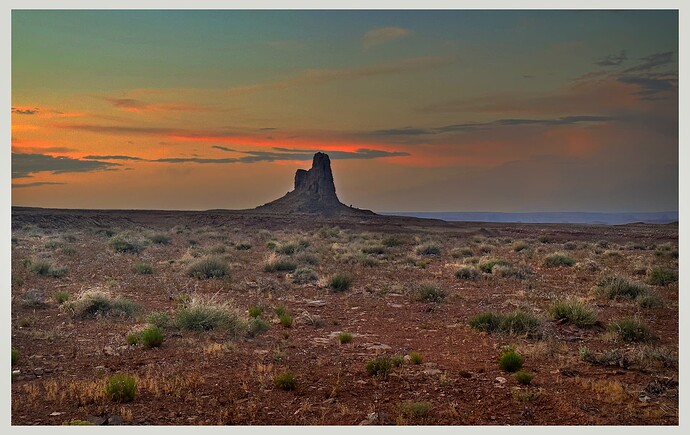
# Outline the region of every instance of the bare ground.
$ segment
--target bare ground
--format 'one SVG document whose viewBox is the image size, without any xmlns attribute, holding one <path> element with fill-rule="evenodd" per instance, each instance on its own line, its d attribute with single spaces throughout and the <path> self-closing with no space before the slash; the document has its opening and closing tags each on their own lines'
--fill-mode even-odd
<svg viewBox="0 0 690 435">
<path fill-rule="evenodd" d="M 119 416 L 126 425 L 300 424 L 585 425 L 678 425 L 678 284 L 649 285 L 651 267 L 678 271 L 678 225 L 627 225 L 621 226 L 451 223 L 429 220 L 381 217 L 335 221 L 305 216 L 271 216 L 237 212 L 169 212 L 77 211 L 14 208 L 12 218 L 12 347 L 20 353 L 13 370 L 11 420 L 14 425 L 59 425 L 69 421 Z M 261 306 L 271 329 L 254 337 L 222 330 L 190 331 L 175 326 L 176 315 L 189 298 L 201 295 L 233 304 L 246 321 L 250 306 Z M 73 301 L 82 292 L 96 287 L 132 301 L 142 308 L 137 316 L 79 319 L 57 302 L 57 293 L 66 292 Z M 538 336 L 482 331 L 469 327 L 469 320 L 483 311 L 505 312 L 526 311 L 541 320 Z M 608 300 L 591 290 L 606 275 L 619 275 L 646 286 L 662 303 L 646 309 L 637 300 Z M 126 335 L 153 311 L 168 313 L 172 320 L 161 348 L 127 344 Z M 262 268 L 275 249 L 293 242 L 297 253 L 277 255 L 314 270 L 318 280 L 295 285 L 291 272 L 265 272 Z M 575 299 L 596 311 L 597 323 L 585 328 L 552 318 L 548 310 L 555 301 L 567 298 Z M 129 373 L 137 378 L 137 394 L 132 402 L 114 403 L 103 394 L 106 380 L 115 373 Z M 656 338 L 646 342 L 624 342 L 606 327 L 611 321 L 630 317 L 648 326 Z M 220 257 L 229 265 L 229 276 L 218 279 L 198 279 L 187 275 L 189 264 L 208 255 Z M 462 265 L 475 266 L 490 257 L 508 261 L 519 276 L 480 272 L 476 280 L 457 279 L 455 273 Z M 523 385 L 498 365 L 498 358 L 508 345 L 524 356 L 524 369 L 534 375 L 531 385 Z M 123 231 L 148 245 L 138 254 L 115 252 L 109 241 Z M 393 368 L 387 377 L 369 375 L 366 363 L 380 357 L 403 357 L 402 365 Z M 436 303 L 416 299 L 415 292 L 424 281 L 434 285 L 447 295 Z M 31 263 L 44 259 L 67 273 L 60 278 L 32 273 Z M 343 293 L 330 290 L 327 280 L 336 272 L 350 273 L 353 285 Z M 546 267 L 545 256 L 561 251 L 576 261 L 574 266 Z M 298 381 L 295 391 L 284 391 L 273 382 L 276 375 L 292 372 Z M 282 304 L 295 320 L 291 327 L 282 326 L 273 308 Z M 583 360 L 582 349 L 610 357 L 597 364 Z M 132 269 L 137 262 L 152 266 L 153 274 L 137 274 Z M 337 336 L 343 331 L 353 334 L 352 342 L 340 345 Z M 429 244 L 440 249 L 439 255 L 426 255 L 419 249 Z M 409 358 L 411 351 L 421 354 L 422 362 L 415 365 Z M 151 241 L 160 234 L 169 238 L 168 244 Z M 526 249 L 516 252 L 516 242 L 523 241 Z"/>
</svg>

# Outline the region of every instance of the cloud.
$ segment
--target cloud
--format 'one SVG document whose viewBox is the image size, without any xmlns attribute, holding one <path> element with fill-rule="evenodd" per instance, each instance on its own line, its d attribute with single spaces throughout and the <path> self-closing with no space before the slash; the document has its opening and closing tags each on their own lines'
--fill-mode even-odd
<svg viewBox="0 0 690 435">
<path fill-rule="evenodd" d="M 54 153 L 59 154 L 70 153 L 78 151 L 78 150 L 72 148 L 64 147 L 37 147 L 29 146 L 25 147 L 20 145 L 13 145 L 12 150 L 13 152 L 26 154 L 41 153 Z"/>
<path fill-rule="evenodd" d="M 648 71 L 653 69 L 659 66 L 670 64 L 673 60 L 673 51 L 653 54 L 640 59 L 644 62 L 629 68 L 622 72 L 626 73 Z"/>
<path fill-rule="evenodd" d="M 178 134 L 180 130 L 168 128 L 156 127 L 143 127 L 121 126 L 110 126 L 87 124 L 59 124 L 55 127 L 97 133 L 103 133 L 121 135 L 130 135 L 134 134 L 147 135 L 173 135 Z"/>
<path fill-rule="evenodd" d="M 87 156 L 83 156 L 82 159 L 89 160 L 123 160 L 142 161 L 146 159 L 132 156 L 118 155 L 89 155 Z"/>
<path fill-rule="evenodd" d="M 27 109 L 12 107 L 12 113 L 18 114 L 21 115 L 34 115 L 39 113 L 40 109 L 39 108 Z"/>
<path fill-rule="evenodd" d="M 404 28 L 392 26 L 384 27 L 375 28 L 365 33 L 362 38 L 362 44 L 365 49 L 369 49 L 369 48 L 403 38 L 409 35 L 410 31 Z"/>
<path fill-rule="evenodd" d="M 11 185 L 12 189 L 34 187 L 48 185 L 62 185 L 67 183 L 57 182 L 31 182 L 33 183 L 13 184 Z"/>
<path fill-rule="evenodd" d="M 175 111 L 202 112 L 211 111 L 212 109 L 179 102 L 171 103 L 166 103 L 152 104 L 141 100 L 129 98 L 119 98 L 103 97 L 103 99 L 107 101 L 117 108 L 132 112 L 155 111 Z"/>
<path fill-rule="evenodd" d="M 110 169 L 115 166 L 119 166 L 119 164 L 106 162 L 75 159 L 67 157 L 57 157 L 41 154 L 25 154 L 12 152 L 12 178 L 17 178 L 30 177 L 31 174 L 42 172 L 50 172 L 54 174 L 73 172 L 86 172 Z"/>
<path fill-rule="evenodd" d="M 213 148 L 218 149 L 224 151 L 231 152 L 235 152 L 236 150 L 229 148 L 221 146 L 217 146 L 215 145 L 210 148 Z"/>
<path fill-rule="evenodd" d="M 497 127 L 510 126 L 530 126 L 534 125 L 547 126 L 574 125 L 572 124 L 599 122 L 605 122 L 614 119 L 606 116 L 580 115 L 546 119 L 534 119 L 512 118 L 500 119 L 492 121 L 479 123 L 466 123 L 456 124 L 433 128 L 423 128 L 407 127 L 395 129 L 376 130 L 368 134 L 376 136 L 409 136 L 432 135 L 454 132 L 467 132 L 482 129 L 489 129 Z"/>
<path fill-rule="evenodd" d="M 616 55 L 610 54 L 593 63 L 600 66 L 616 66 L 621 64 L 627 59 L 626 50 L 621 50 L 621 52 Z"/>
<path fill-rule="evenodd" d="M 275 90 L 284 90 L 297 87 L 322 84 L 336 81 L 351 80 L 384 75 L 396 74 L 414 71 L 433 69 L 446 66 L 455 62 L 455 57 L 447 57 L 430 56 L 424 57 L 410 58 L 397 62 L 367 67 L 344 69 L 314 69 L 306 70 L 301 74 L 293 77 L 275 81 L 235 87 L 227 89 L 227 94 L 234 95 Z"/>
<path fill-rule="evenodd" d="M 312 149 L 292 149 L 275 147 L 272 151 L 262 151 L 258 150 L 242 151 L 235 151 L 246 155 L 241 157 L 231 158 L 202 158 L 198 157 L 178 158 L 166 158 L 150 160 L 146 160 L 147 162 L 158 163 L 182 163 L 215 164 L 252 163 L 264 162 L 287 161 L 293 161 L 312 160 L 314 153 L 320 150 Z M 394 157 L 409 156 L 410 154 L 406 152 L 389 151 L 361 148 L 354 151 L 324 151 L 334 160 L 367 159 L 372 159 L 388 157 Z"/>
<path fill-rule="evenodd" d="M 640 88 L 634 93 L 642 99 L 649 100 L 658 99 L 660 94 L 666 93 L 674 90 L 678 82 L 677 77 L 669 77 L 644 75 L 642 76 L 622 76 L 618 78 L 618 82 L 636 85 Z"/>
</svg>

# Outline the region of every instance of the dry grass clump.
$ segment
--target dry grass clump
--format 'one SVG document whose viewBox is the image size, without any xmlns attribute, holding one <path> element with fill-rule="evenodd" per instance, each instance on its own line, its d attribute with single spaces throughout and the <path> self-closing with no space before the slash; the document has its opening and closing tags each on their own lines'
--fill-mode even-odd
<svg viewBox="0 0 690 435">
<path fill-rule="evenodd" d="M 203 279 L 218 278 L 223 278 L 229 274 L 229 268 L 226 262 L 220 257 L 209 256 L 196 261 L 189 266 L 186 274 L 192 277 Z"/>
<path fill-rule="evenodd" d="M 236 335 L 246 329 L 246 324 L 240 315 L 239 311 L 229 302 L 218 302 L 212 297 L 206 297 L 199 295 L 195 295 L 183 306 L 178 309 L 176 316 L 177 325 L 182 329 L 201 331 L 213 330 L 217 329 L 226 331 Z"/>
<path fill-rule="evenodd" d="M 133 302 L 124 298 L 115 298 L 108 292 L 97 288 L 87 290 L 81 293 L 72 301 L 67 301 L 60 306 L 74 317 L 83 319 L 88 318 L 94 318 L 103 316 L 116 317 L 132 317 L 141 311 L 141 308 Z"/>
<path fill-rule="evenodd" d="M 557 320 L 561 320 L 580 326 L 589 326 L 594 325 L 597 321 L 597 316 L 595 311 L 591 308 L 575 300 L 566 300 L 553 303 L 549 309 L 549 311 L 553 318 Z"/>
</svg>

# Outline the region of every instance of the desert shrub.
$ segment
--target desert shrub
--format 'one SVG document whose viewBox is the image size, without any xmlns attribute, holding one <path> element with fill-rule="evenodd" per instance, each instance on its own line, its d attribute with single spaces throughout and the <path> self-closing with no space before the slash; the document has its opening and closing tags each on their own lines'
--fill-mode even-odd
<svg viewBox="0 0 690 435">
<path fill-rule="evenodd" d="M 618 348 L 604 350 L 599 352 L 591 350 L 586 347 L 581 347 L 579 351 L 582 360 L 596 365 L 620 367 L 628 369 L 633 366 L 637 366 L 643 369 L 668 368 L 676 368 L 678 365 L 678 356 L 666 348 L 649 346 L 644 345 L 639 347 L 622 349 Z"/>
<path fill-rule="evenodd" d="M 138 345 L 141 341 L 141 336 L 140 332 L 142 332 L 138 330 L 128 333 L 126 336 L 126 341 L 128 345 Z"/>
<path fill-rule="evenodd" d="M 528 248 L 530 246 L 529 245 L 526 241 L 520 240 L 514 242 L 512 247 L 514 252 L 520 252 Z"/>
<path fill-rule="evenodd" d="M 552 237 L 545 235 L 540 235 L 537 240 L 541 243 L 547 244 L 545 243 L 550 243 L 554 242 L 554 239 Z"/>
<path fill-rule="evenodd" d="M 382 241 L 383 246 L 390 248 L 396 247 L 402 245 L 403 243 L 404 242 L 397 237 L 395 236 L 389 236 L 385 238 Z"/>
<path fill-rule="evenodd" d="M 381 245 L 375 245 L 371 246 L 366 246 L 361 249 L 362 252 L 366 254 L 381 255 L 385 254 L 387 251 L 385 247 Z"/>
<path fill-rule="evenodd" d="M 66 267 L 56 267 L 49 261 L 41 259 L 37 260 L 25 260 L 25 264 L 31 272 L 37 275 L 41 276 L 45 276 L 59 278 L 63 277 L 67 274 L 68 270 Z"/>
<path fill-rule="evenodd" d="M 226 251 L 226 246 L 222 244 L 218 244 L 213 246 L 210 248 L 210 253 L 218 255 L 219 254 L 224 254 Z"/>
<path fill-rule="evenodd" d="M 499 330 L 502 318 L 499 314 L 492 312 L 485 312 L 474 316 L 469 320 L 469 324 L 472 328 L 482 330 L 488 332 L 493 332 Z"/>
<path fill-rule="evenodd" d="M 66 302 L 61 305 L 63 307 L 75 317 L 84 319 L 103 316 L 120 317 L 132 317 L 142 310 L 136 303 L 124 298 L 115 298 L 105 291 L 97 289 L 92 289 L 82 292 L 75 300 Z"/>
<path fill-rule="evenodd" d="M 442 301 L 446 296 L 445 291 L 435 284 L 431 282 L 424 282 L 419 284 L 416 288 L 414 292 L 414 296 L 415 300 L 425 302 L 432 302 L 437 303 Z"/>
<path fill-rule="evenodd" d="M 392 367 L 402 367 L 404 360 L 403 356 L 399 355 L 395 355 L 390 358 L 390 359 Z"/>
<path fill-rule="evenodd" d="M 228 303 L 220 303 L 215 301 L 211 298 L 205 298 L 198 296 L 191 298 L 188 304 L 178 309 L 176 316 L 177 325 L 182 329 L 204 331 L 216 329 L 223 330 L 236 334 L 241 331 L 245 330 L 245 326 L 236 309 Z"/>
<path fill-rule="evenodd" d="M 61 248 L 61 253 L 67 256 L 72 256 L 76 254 L 78 252 L 73 247 L 69 246 L 64 246 L 66 247 Z"/>
<path fill-rule="evenodd" d="M 140 252 L 145 249 L 146 245 L 144 242 L 135 238 L 131 235 L 127 233 L 120 233 L 110 239 L 109 244 L 110 248 L 116 252 L 125 253 L 130 253 L 135 254 Z"/>
<path fill-rule="evenodd" d="M 672 270 L 660 267 L 654 267 L 649 270 L 649 283 L 653 285 L 665 286 L 678 281 L 678 273 Z"/>
<path fill-rule="evenodd" d="M 137 381 L 133 376 L 126 374 L 116 374 L 107 379 L 105 390 L 106 397 L 115 402 L 131 402 L 135 397 L 137 390 Z"/>
<path fill-rule="evenodd" d="M 163 233 L 155 233 L 151 235 L 150 234 L 149 238 L 153 243 L 166 245 L 170 243 L 170 238 L 167 234 Z"/>
<path fill-rule="evenodd" d="M 337 227 L 332 227 L 330 228 L 326 227 L 322 228 L 319 232 L 319 236 L 322 238 L 335 238 L 339 237 L 341 231 L 339 227 L 335 226 Z"/>
<path fill-rule="evenodd" d="M 151 274 L 153 273 L 153 269 L 151 265 L 146 263 L 138 262 L 140 263 L 135 263 L 133 267 L 133 271 L 138 274 L 145 274 L 143 275 Z"/>
<path fill-rule="evenodd" d="M 502 354 L 499 359 L 499 367 L 503 370 L 509 372 L 515 372 L 521 369 L 524 363 L 523 357 L 514 351 L 509 351 Z"/>
<path fill-rule="evenodd" d="M 530 385 L 533 378 L 533 374 L 525 371 L 520 370 L 520 371 L 515 372 L 514 376 L 518 383 L 522 385 Z"/>
<path fill-rule="evenodd" d="M 390 372 L 392 368 L 392 362 L 390 358 L 386 357 L 378 357 L 371 360 L 367 363 L 366 368 L 368 374 L 372 376 L 376 376 L 386 378 Z"/>
<path fill-rule="evenodd" d="M 146 317 L 147 322 L 158 327 L 163 328 L 170 326 L 172 322 L 172 320 L 169 314 L 164 312 L 150 312 Z"/>
<path fill-rule="evenodd" d="M 329 286 L 333 291 L 337 292 L 341 292 L 345 291 L 351 287 L 353 281 L 353 277 L 346 273 L 339 272 L 332 276 L 329 281 Z"/>
<path fill-rule="evenodd" d="M 479 262 L 478 266 L 481 271 L 485 273 L 492 273 L 494 267 L 498 265 L 503 266 L 509 266 L 510 264 L 509 262 L 504 260 L 492 258 L 486 258 L 488 259 L 483 259 Z"/>
<path fill-rule="evenodd" d="M 263 269 L 266 272 L 294 272 L 297 268 L 297 264 L 293 261 L 289 259 L 280 257 L 278 258 L 271 259 L 264 264 Z"/>
<path fill-rule="evenodd" d="M 511 265 L 505 265 L 495 264 L 491 270 L 492 275 L 503 278 L 525 279 L 531 273 L 526 266 L 522 265 L 516 268 Z"/>
<path fill-rule="evenodd" d="M 294 320 L 292 316 L 288 313 L 284 313 L 280 315 L 279 316 L 279 320 L 281 325 L 287 328 L 291 328 L 293 324 Z"/>
<path fill-rule="evenodd" d="M 637 297 L 636 300 L 640 308 L 648 309 L 649 308 L 658 308 L 663 306 L 663 302 L 659 295 L 653 292 L 649 292 L 651 293 L 644 294 Z"/>
<path fill-rule="evenodd" d="M 631 281 L 626 278 L 619 276 L 605 276 L 598 281 L 594 289 L 596 294 L 606 297 L 609 299 L 633 299 L 648 294 L 650 290 L 647 286 L 637 283 Z"/>
<path fill-rule="evenodd" d="M 433 409 L 433 405 L 429 402 L 405 402 L 400 405 L 400 411 L 404 416 L 412 418 L 422 418 L 428 416 Z"/>
<path fill-rule="evenodd" d="M 259 335 L 269 330 L 270 326 L 268 322 L 259 317 L 253 317 L 248 324 L 248 336 L 254 337 Z"/>
<path fill-rule="evenodd" d="M 483 243 L 478 246 L 478 249 L 481 254 L 482 253 L 487 254 L 491 252 L 492 251 L 494 247 L 492 245 L 484 243 Z"/>
<path fill-rule="evenodd" d="M 281 374 L 274 376 L 274 384 L 279 388 L 286 391 L 291 391 L 296 389 L 297 385 L 297 380 L 294 374 L 290 372 L 288 372 Z"/>
<path fill-rule="evenodd" d="M 287 309 L 283 304 L 279 304 L 274 307 L 274 313 L 279 317 L 283 315 L 288 313 Z"/>
<path fill-rule="evenodd" d="M 287 255 L 291 255 L 295 253 L 299 248 L 297 244 L 290 242 L 292 243 L 287 243 L 280 245 L 277 246 L 275 250 L 277 253 Z"/>
<path fill-rule="evenodd" d="M 417 352 L 410 352 L 409 356 L 410 358 L 410 360 L 413 364 L 418 365 L 422 363 L 423 359 L 421 354 Z"/>
<path fill-rule="evenodd" d="M 278 246 L 277 242 L 275 241 L 270 241 L 266 242 L 266 248 L 272 251 L 275 251 Z"/>
<path fill-rule="evenodd" d="M 436 243 L 427 243 L 417 247 L 416 252 L 418 255 L 433 256 L 437 256 L 441 255 L 441 246 Z"/>
<path fill-rule="evenodd" d="M 263 307 L 257 306 L 250 306 L 248 310 L 250 317 L 255 318 L 259 317 L 263 312 L 264 311 Z"/>
<path fill-rule="evenodd" d="M 55 299 L 58 304 L 61 304 L 68 301 L 69 299 L 69 293 L 65 291 L 60 291 L 55 294 Z"/>
<path fill-rule="evenodd" d="M 252 248 L 252 244 L 251 244 L 247 242 L 242 242 L 235 245 L 235 249 L 238 250 L 249 250 Z"/>
<path fill-rule="evenodd" d="M 151 348 L 155 347 L 159 347 L 162 343 L 164 339 L 163 332 L 161 328 L 155 325 L 151 325 L 141 331 L 140 335 L 142 343 L 146 346 Z"/>
<path fill-rule="evenodd" d="M 662 259 L 679 259 L 679 254 L 678 249 L 673 249 L 670 245 L 665 245 L 655 250 L 655 257 Z"/>
<path fill-rule="evenodd" d="M 338 335 L 338 339 L 341 345 L 342 344 L 346 344 L 351 342 L 353 338 L 353 336 L 351 333 L 347 332 L 342 332 Z"/>
<path fill-rule="evenodd" d="M 460 266 L 458 270 L 455 273 L 455 277 L 459 279 L 466 280 L 473 280 L 477 278 L 480 272 L 474 267 L 470 266 Z"/>
<path fill-rule="evenodd" d="M 44 292 L 40 290 L 36 289 L 28 289 L 19 296 L 20 301 L 22 306 L 32 308 L 46 308 L 47 304 Z"/>
<path fill-rule="evenodd" d="M 517 310 L 503 315 L 500 326 L 501 331 L 513 334 L 519 334 L 536 335 L 541 325 L 541 320 L 532 314 L 521 310 Z"/>
<path fill-rule="evenodd" d="M 596 323 L 597 319 L 596 312 L 592 309 L 579 302 L 570 300 L 572 301 L 557 301 L 548 309 L 554 319 L 559 320 L 563 319 L 570 323 L 580 326 L 590 326 Z"/>
<path fill-rule="evenodd" d="M 187 275 L 196 278 L 204 279 L 217 278 L 221 278 L 227 276 L 229 273 L 229 268 L 226 262 L 222 258 L 216 257 L 205 257 L 199 260 L 198 260 L 190 265 L 187 270 Z"/>
<path fill-rule="evenodd" d="M 576 243 L 571 241 L 570 241 L 563 244 L 564 249 L 569 250 L 576 250 L 578 247 Z"/>
<path fill-rule="evenodd" d="M 303 252 L 305 251 L 297 253 L 294 257 L 294 259 L 298 262 L 304 264 L 314 265 L 318 265 L 320 261 L 318 256 L 316 254 L 309 252 Z"/>
<path fill-rule="evenodd" d="M 611 322 L 607 325 L 607 329 L 617 334 L 619 339 L 625 342 L 646 342 L 654 340 L 655 336 L 647 326 L 635 319 L 627 318 Z"/>
<path fill-rule="evenodd" d="M 481 313 L 473 317 L 469 320 L 469 324 L 472 328 L 482 330 L 488 332 L 501 332 L 513 334 L 525 334 L 529 336 L 538 336 L 541 325 L 541 320 L 532 314 L 519 310 L 509 313 L 501 314 L 490 312 Z"/>
<path fill-rule="evenodd" d="M 471 248 L 467 247 L 457 249 L 453 249 L 451 252 L 452 257 L 455 258 L 459 258 L 472 257 L 474 254 Z"/>
<path fill-rule="evenodd" d="M 294 272 L 292 276 L 292 282 L 296 284 L 305 284 L 314 281 L 318 280 L 318 276 L 311 268 L 303 267 L 301 268 L 297 268 Z"/>
<path fill-rule="evenodd" d="M 11 366 L 14 367 L 18 362 L 20 355 L 19 351 L 16 349 L 12 348 L 11 351 Z"/>
<path fill-rule="evenodd" d="M 45 248 L 48 249 L 54 249 L 58 248 L 62 246 L 62 242 L 59 242 L 61 241 L 54 239 L 50 239 L 52 240 L 48 240 L 44 245 Z"/>
<path fill-rule="evenodd" d="M 575 265 L 575 260 L 571 257 L 565 254 L 559 253 L 555 253 L 545 257 L 544 264 L 548 267 L 569 266 L 567 267 Z"/>
</svg>

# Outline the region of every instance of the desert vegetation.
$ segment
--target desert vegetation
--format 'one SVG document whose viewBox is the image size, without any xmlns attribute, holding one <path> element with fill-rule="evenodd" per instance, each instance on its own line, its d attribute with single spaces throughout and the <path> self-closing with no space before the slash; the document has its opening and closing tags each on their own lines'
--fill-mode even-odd
<svg viewBox="0 0 690 435">
<path fill-rule="evenodd" d="M 678 423 L 678 244 L 676 227 L 635 225 L 617 227 L 460 224 L 441 227 L 376 225 L 357 222 L 244 221 L 226 218 L 203 222 L 148 221 L 138 226 L 124 220 L 62 227 L 12 222 L 12 424 L 76 425 L 104 421 L 136 425 L 295 424 L 434 424 L 453 425 L 590 424 L 673 425 Z"/>
</svg>

